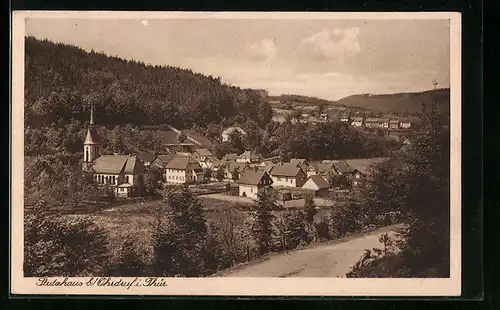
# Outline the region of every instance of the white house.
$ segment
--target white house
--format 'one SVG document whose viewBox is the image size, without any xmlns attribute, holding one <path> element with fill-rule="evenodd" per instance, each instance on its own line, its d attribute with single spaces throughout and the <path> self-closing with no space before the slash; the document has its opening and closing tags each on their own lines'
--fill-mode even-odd
<svg viewBox="0 0 500 310">
<path fill-rule="evenodd" d="M 352 126 L 355 127 L 362 127 L 363 125 L 363 117 L 354 117 L 352 122 L 351 123 Z"/>
<path fill-rule="evenodd" d="M 233 126 L 226 129 L 222 132 L 222 141 L 225 142 L 229 141 L 229 136 L 230 138 L 231 133 L 235 132 L 235 131 L 240 133 L 242 135 L 246 135 L 246 133 L 242 128 L 237 126 Z"/>
<path fill-rule="evenodd" d="M 258 191 L 263 187 L 272 185 L 273 181 L 266 171 L 261 171 L 247 170 L 242 173 L 238 182 L 239 186 L 239 196 L 252 198 L 256 200 Z"/>
<path fill-rule="evenodd" d="M 198 162 L 194 158 L 190 156 L 185 156 L 179 155 L 172 158 L 165 168 L 166 170 L 166 179 L 167 183 L 174 184 L 180 184 L 193 183 L 198 181 L 203 183 L 204 177 L 203 170 Z"/>
<path fill-rule="evenodd" d="M 306 173 L 299 167 L 295 165 L 287 163 L 289 164 L 275 165 L 270 171 L 270 175 L 273 181 L 273 186 L 294 187 L 301 187 L 305 183 L 306 179 Z"/>
</svg>

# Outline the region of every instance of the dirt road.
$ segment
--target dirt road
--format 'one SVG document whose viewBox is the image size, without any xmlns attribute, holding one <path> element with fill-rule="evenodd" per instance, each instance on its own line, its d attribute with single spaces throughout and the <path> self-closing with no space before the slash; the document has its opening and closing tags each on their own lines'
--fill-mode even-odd
<svg viewBox="0 0 500 310">
<path fill-rule="evenodd" d="M 364 235 L 348 237 L 335 243 L 326 244 L 274 256 L 262 262 L 254 263 L 236 267 L 231 270 L 224 271 L 215 276 L 234 277 L 341 277 L 348 273 L 351 265 L 358 261 L 366 249 L 381 248 L 382 244 L 378 240 L 379 236 L 387 231 L 393 237 L 392 229 L 396 226 L 390 226 Z"/>
</svg>

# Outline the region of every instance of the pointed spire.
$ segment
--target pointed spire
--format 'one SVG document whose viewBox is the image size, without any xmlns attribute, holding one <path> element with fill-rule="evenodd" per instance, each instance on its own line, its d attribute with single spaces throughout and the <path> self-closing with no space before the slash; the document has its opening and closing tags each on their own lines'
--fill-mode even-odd
<svg viewBox="0 0 500 310">
<path fill-rule="evenodd" d="M 94 106 L 92 103 L 91 107 L 90 120 L 90 125 L 94 125 Z"/>
</svg>

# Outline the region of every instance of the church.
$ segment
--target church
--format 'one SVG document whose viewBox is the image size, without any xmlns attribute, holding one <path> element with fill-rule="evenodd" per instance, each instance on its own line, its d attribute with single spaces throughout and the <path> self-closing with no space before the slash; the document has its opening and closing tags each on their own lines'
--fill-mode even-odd
<svg viewBox="0 0 500 310">
<path fill-rule="evenodd" d="M 136 156 L 126 155 L 100 155 L 99 146 L 99 139 L 94 122 L 94 109 L 92 105 L 90 116 L 90 122 L 84 143 L 83 171 L 93 171 L 96 182 L 101 186 L 107 185 L 112 188 L 116 197 L 121 197 L 126 198 L 134 195 L 133 188 L 144 187 L 144 175 L 147 169 L 140 160 Z"/>
</svg>

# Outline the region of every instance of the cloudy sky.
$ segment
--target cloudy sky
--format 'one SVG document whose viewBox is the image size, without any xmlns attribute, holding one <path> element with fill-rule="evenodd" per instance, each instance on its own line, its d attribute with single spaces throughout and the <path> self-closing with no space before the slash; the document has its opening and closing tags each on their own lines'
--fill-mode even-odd
<svg viewBox="0 0 500 310">
<path fill-rule="evenodd" d="M 224 19 L 151 19 L 147 20 L 135 19 L 120 20 L 48 19 L 27 19 L 25 34 L 69 44 L 123 58 L 139 60 L 151 64 L 180 66 L 194 71 L 221 77 L 223 82 L 246 88 L 265 88 L 272 95 L 287 93 L 315 96 L 335 100 L 352 94 L 367 93 L 391 93 L 432 89 L 432 79 L 439 81 L 439 87 L 449 87 L 450 52 L 449 47 L 449 20 L 356 20 Z"/>
</svg>

